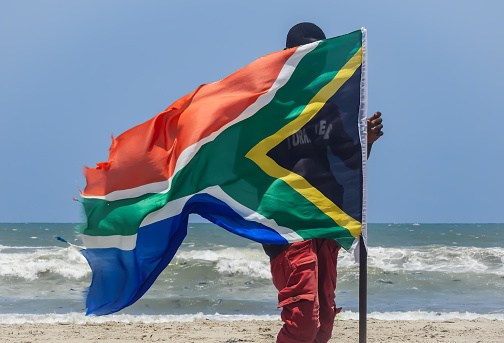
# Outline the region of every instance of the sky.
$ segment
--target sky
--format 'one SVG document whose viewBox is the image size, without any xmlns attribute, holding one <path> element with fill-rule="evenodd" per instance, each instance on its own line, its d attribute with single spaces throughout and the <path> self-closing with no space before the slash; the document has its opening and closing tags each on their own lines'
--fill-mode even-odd
<svg viewBox="0 0 504 343">
<path fill-rule="evenodd" d="M 378 110 L 383 113 L 385 135 L 373 146 L 368 168 L 368 223 L 504 223 L 504 160 L 501 155 L 504 145 L 502 104 L 504 69 L 503 19 L 504 0 L 402 1 L 220 1 L 214 1 L 42 0 L 35 1 L 1 0 L 0 9 L 0 222 L 79 222 L 83 220 L 79 202 L 71 201 L 86 185 L 81 169 L 107 160 L 110 139 L 160 113 L 172 103 L 201 84 L 219 80 L 266 54 L 283 49 L 288 28 L 299 22 L 308 21 L 318 24 L 330 38 L 365 27 L 368 31 L 369 115 Z"/>
</svg>

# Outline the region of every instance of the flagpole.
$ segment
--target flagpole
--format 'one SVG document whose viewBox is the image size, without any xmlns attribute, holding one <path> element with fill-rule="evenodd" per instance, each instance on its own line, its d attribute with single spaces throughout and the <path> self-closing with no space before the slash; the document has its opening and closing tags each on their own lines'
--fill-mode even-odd
<svg viewBox="0 0 504 343">
<path fill-rule="evenodd" d="M 364 241 L 363 237 L 361 235 L 359 242 L 359 261 L 360 259 L 359 268 L 359 343 L 366 343 L 367 339 L 367 274 L 367 250 Z"/>
</svg>

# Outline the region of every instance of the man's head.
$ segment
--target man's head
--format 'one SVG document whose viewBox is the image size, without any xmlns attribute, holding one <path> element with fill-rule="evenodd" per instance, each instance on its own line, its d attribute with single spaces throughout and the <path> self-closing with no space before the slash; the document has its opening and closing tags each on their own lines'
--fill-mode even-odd
<svg viewBox="0 0 504 343">
<path fill-rule="evenodd" d="M 286 41 L 286 48 L 290 48 L 310 43 L 319 40 L 326 39 L 324 32 L 316 25 L 312 23 L 304 22 L 295 25 L 289 30 Z"/>
</svg>

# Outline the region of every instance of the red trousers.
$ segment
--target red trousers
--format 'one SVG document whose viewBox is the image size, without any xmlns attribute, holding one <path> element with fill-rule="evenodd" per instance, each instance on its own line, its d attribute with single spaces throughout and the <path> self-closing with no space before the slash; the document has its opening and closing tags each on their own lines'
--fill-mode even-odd
<svg viewBox="0 0 504 343">
<path fill-rule="evenodd" d="M 335 294 L 337 271 L 336 271 L 339 246 L 335 241 L 324 239 L 314 239 L 307 241 L 294 243 L 270 262 L 274 285 L 279 291 L 278 297 L 279 303 L 278 307 L 283 307 L 281 317 L 285 323 L 277 337 L 277 343 L 306 342 L 315 343 L 327 342 L 331 337 L 335 316 L 339 311 L 335 306 Z"/>
</svg>

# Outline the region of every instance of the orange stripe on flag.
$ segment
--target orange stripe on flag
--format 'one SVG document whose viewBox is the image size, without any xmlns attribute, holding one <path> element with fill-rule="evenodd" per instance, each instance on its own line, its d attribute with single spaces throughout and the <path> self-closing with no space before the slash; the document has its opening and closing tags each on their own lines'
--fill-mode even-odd
<svg viewBox="0 0 504 343">
<path fill-rule="evenodd" d="M 277 78 L 283 66 L 296 49 L 289 49 L 264 56 L 220 81 L 202 85 L 193 92 L 178 100 L 164 111 L 152 119 L 129 130 L 114 139 L 109 150 L 109 158 L 107 162 L 98 163 L 96 168 L 86 168 L 87 185 L 81 195 L 87 196 L 102 196 L 118 190 L 129 189 L 156 182 L 166 181 L 173 175 L 178 158 L 185 149 L 218 130 L 231 121 L 235 119 L 260 96 L 269 90 Z"/>
</svg>

